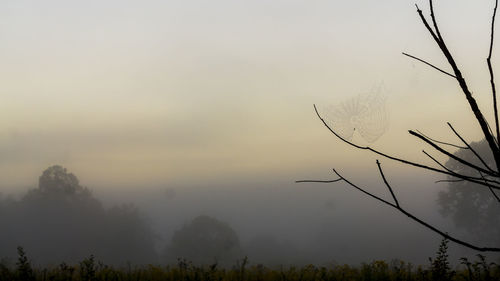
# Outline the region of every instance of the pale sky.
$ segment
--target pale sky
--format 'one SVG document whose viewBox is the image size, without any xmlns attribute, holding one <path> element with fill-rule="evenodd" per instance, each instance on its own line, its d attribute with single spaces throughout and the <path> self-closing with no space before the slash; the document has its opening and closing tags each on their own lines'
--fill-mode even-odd
<svg viewBox="0 0 500 281">
<path fill-rule="evenodd" d="M 373 168 L 373 162 L 366 163 L 363 154 L 350 149 L 330 135 L 315 116 L 312 105 L 335 104 L 365 92 L 383 83 L 390 119 L 389 130 L 373 145 L 387 151 L 425 161 L 419 154 L 425 146 L 406 134 L 408 129 L 419 129 L 441 140 L 455 141 L 445 122 L 450 121 L 470 139 L 478 139 L 476 123 L 470 121 L 471 114 L 456 84 L 452 79 L 400 54 L 405 51 L 431 61 L 445 69 L 449 68 L 418 18 L 413 1 L 380 0 L 336 1 L 295 0 L 97 1 L 51 1 L 0 1 L 0 188 L 34 185 L 43 170 L 52 164 L 61 164 L 77 175 L 85 186 L 160 184 L 161 185 L 272 179 L 287 182 L 306 177 L 329 177 L 330 167 L 340 167 L 349 170 Z M 491 113 L 486 62 L 490 16 L 494 1 L 447 1 L 436 1 L 435 8 L 442 32 L 485 112 Z M 428 16 L 427 1 L 416 1 Z M 499 45 L 493 63 L 499 65 Z"/>
</svg>

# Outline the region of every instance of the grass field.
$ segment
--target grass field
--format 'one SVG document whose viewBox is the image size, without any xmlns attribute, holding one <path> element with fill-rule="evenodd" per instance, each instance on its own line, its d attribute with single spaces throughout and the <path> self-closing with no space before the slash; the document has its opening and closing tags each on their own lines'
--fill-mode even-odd
<svg viewBox="0 0 500 281">
<path fill-rule="evenodd" d="M 91 256 L 77 264 L 71 265 L 63 263 L 57 266 L 52 266 L 41 268 L 33 267 L 22 247 L 18 247 L 18 258 L 15 264 L 10 265 L 5 262 L 0 263 L 0 281 L 25 280 L 49 280 L 56 281 L 63 280 L 88 281 L 107 280 L 126 281 L 137 280 L 148 280 L 152 281 L 167 280 L 175 281 L 186 280 L 251 281 L 292 280 L 296 281 L 321 280 L 413 280 L 500 280 L 500 268 L 498 264 L 488 262 L 483 256 L 478 255 L 476 261 L 470 261 L 462 257 L 460 267 L 453 269 L 449 266 L 446 241 L 443 241 L 434 258 L 430 259 L 429 266 L 414 266 L 403 261 L 395 260 L 389 262 L 383 261 L 374 261 L 357 266 L 343 265 L 320 266 L 310 265 L 299 267 L 276 267 L 270 268 L 263 265 L 253 264 L 245 258 L 236 262 L 231 268 L 221 268 L 216 264 L 201 266 L 195 265 L 183 259 L 179 259 L 176 265 L 162 266 L 158 265 L 115 267 L 104 265 Z"/>
</svg>

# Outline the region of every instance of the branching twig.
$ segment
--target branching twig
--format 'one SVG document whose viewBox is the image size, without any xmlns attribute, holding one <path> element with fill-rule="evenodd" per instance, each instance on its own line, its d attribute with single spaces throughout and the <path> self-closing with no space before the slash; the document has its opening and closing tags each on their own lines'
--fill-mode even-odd
<svg viewBox="0 0 500 281">
<path fill-rule="evenodd" d="M 478 180 L 482 180 L 489 189 L 495 188 L 497 188 L 492 185 L 492 183 L 499 183 L 498 181 L 487 179 L 484 177 L 480 171 L 478 171 L 481 176 L 481 177 L 466 176 L 468 177 L 467 181 L 471 182 L 471 179 Z M 457 177 L 462 175 L 455 172 L 448 168 L 424 150 L 422 150 L 422 152 L 441 167 L 445 170 L 449 172 Z M 452 180 L 456 182 L 460 181 L 464 181 L 463 179 L 461 180 Z M 443 182 L 441 181 L 436 181 L 439 182 Z"/>
<path fill-rule="evenodd" d="M 500 167 L 500 149 L 497 144 L 496 139 L 489 130 L 489 126 L 477 104 L 461 72 L 443 39 L 439 30 L 435 17 L 433 7 L 433 1 L 429 0 L 429 3 L 431 11 L 431 18 L 436 32 L 431 28 L 424 15 L 421 9 L 417 5 L 417 11 L 424 25 L 433 38 L 448 61 L 454 72 L 458 83 L 464 94 L 471 109 L 474 114 L 476 119 L 480 126 L 484 136 L 493 154 L 497 168 Z"/>
<path fill-rule="evenodd" d="M 436 168 L 429 166 L 406 160 L 386 154 L 382 152 L 372 148 L 368 146 L 361 146 L 354 143 L 344 138 L 334 131 L 326 122 L 321 116 L 318 111 L 315 105 L 313 105 L 316 113 L 318 117 L 326 128 L 334 135 L 341 140 L 349 145 L 362 150 L 367 150 L 372 152 L 383 157 L 408 165 L 443 174 L 455 177 L 462 179 L 481 185 L 485 186 L 489 186 L 480 179 L 468 176 L 455 173 L 451 173 L 445 170 L 436 169 Z M 500 191 L 500 186 L 493 186 L 494 189 L 499 189 Z M 496 182 L 494 183 L 500 184 L 500 182 Z"/>
<path fill-rule="evenodd" d="M 489 175 L 497 176 L 499 174 L 498 173 L 484 169 L 472 163 L 462 159 L 451 153 L 445 150 L 427 139 L 423 136 L 416 132 L 411 130 L 407 131 L 412 135 L 417 137 L 419 138 L 430 145 L 435 149 L 445 155 L 453 159 L 466 166 L 470 167 L 474 169 L 482 172 Z"/>
<path fill-rule="evenodd" d="M 447 123 L 450 128 L 454 133 L 467 147 L 467 148 L 471 150 L 472 152 L 480 161 L 487 169 L 493 172 L 495 172 L 494 170 L 490 168 L 487 164 L 482 158 L 463 138 L 454 128 L 451 124 L 452 123 L 447 122 Z M 496 172 L 497 174 L 499 173 L 497 172 Z"/>
<path fill-rule="evenodd" d="M 419 133 L 419 134 L 431 141 L 445 145 L 451 146 L 460 149 L 470 149 L 467 147 L 461 146 L 445 142 L 436 140 L 422 133 L 421 131 L 417 130 L 415 131 Z"/>
<path fill-rule="evenodd" d="M 365 190 L 349 181 L 341 175 L 335 169 L 333 170 L 337 176 L 351 186 L 365 194 L 383 203 L 396 209 L 407 216 L 411 219 L 445 238 L 456 243 L 478 251 L 485 252 L 487 251 L 492 252 L 500 252 L 500 248 L 494 247 L 483 247 L 477 246 L 459 239 L 455 237 L 451 236 L 447 233 L 433 226 L 412 214 L 404 209 L 397 203 L 395 204 L 388 201 Z M 386 179 L 383 171 L 380 166 L 380 163 L 378 163 L 379 167 L 379 171 L 383 179 Z M 391 188 L 388 184 L 386 180 L 384 182 L 393 195 L 395 200 L 396 200 Z"/>
<path fill-rule="evenodd" d="M 455 79 L 458 83 L 463 93 L 491 151 L 496 165 L 493 170 L 481 157 L 457 132 L 449 122 L 448 125 L 459 139 L 464 143 L 466 147 L 456 145 L 444 142 L 437 141 L 419 132 L 409 131 L 411 135 L 418 137 L 442 154 L 478 172 L 481 177 L 460 174 L 447 167 L 425 151 L 422 152 L 441 167 L 441 169 L 396 157 L 382 152 L 367 146 L 361 146 L 342 137 L 331 128 L 320 115 L 314 104 L 314 109 L 318 117 L 330 132 L 345 143 L 360 150 L 367 150 L 385 158 L 411 166 L 453 177 L 452 179 L 440 180 L 435 182 L 464 182 L 473 183 L 488 187 L 498 202 L 500 202 L 500 197 L 496 194 L 495 189 L 500 189 L 500 136 L 499 121 L 496 96 L 496 87 L 494 81 L 494 74 L 491 62 L 494 38 L 494 29 L 498 0 L 495 0 L 495 6 L 492 17 L 491 30 L 491 39 L 487 61 L 493 98 L 495 119 L 495 135 L 492 131 L 470 90 L 455 60 L 444 41 L 435 16 L 433 4 L 433 0 L 429 0 L 430 14 L 432 26 L 428 22 L 421 9 L 416 4 L 417 12 L 423 24 L 436 43 L 452 69 L 452 74 L 420 58 L 404 53 L 404 55 L 421 62 Z M 333 172 L 340 178 L 328 181 L 305 180 L 296 182 L 314 182 L 327 183 L 343 181 L 368 196 L 384 204 L 396 209 L 414 221 L 449 240 L 474 250 L 483 251 L 500 252 L 500 248 L 494 247 L 480 247 L 459 239 L 431 225 L 402 208 L 392 188 L 388 182 L 378 159 L 376 163 L 380 174 L 394 201 L 393 203 L 369 192 L 346 179 L 333 168 Z M 470 149 L 479 160 L 484 168 L 463 159 L 442 148 L 438 144 L 451 146 L 461 149 Z"/>
</svg>

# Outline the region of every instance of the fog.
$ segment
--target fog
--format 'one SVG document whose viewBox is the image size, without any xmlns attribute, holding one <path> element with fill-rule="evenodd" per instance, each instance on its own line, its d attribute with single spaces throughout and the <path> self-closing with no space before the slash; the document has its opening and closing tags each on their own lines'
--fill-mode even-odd
<svg viewBox="0 0 500 281">
<path fill-rule="evenodd" d="M 424 265 L 436 251 L 442 238 L 390 207 L 376 201 L 343 182 L 328 183 L 295 183 L 299 180 L 335 180 L 334 168 L 354 183 L 387 200 L 393 199 L 378 173 L 375 155 L 349 146 L 330 133 L 315 114 L 313 104 L 342 137 L 409 160 L 430 165 L 436 164 L 421 152 L 429 147 L 407 133 L 415 128 L 436 139 L 453 143 L 459 142 L 445 123 L 450 121 L 467 141 L 481 141 L 482 133 L 454 80 L 400 54 L 412 53 L 446 69 L 446 62 L 418 18 L 413 1 L 308 1 L 304 0 L 206 1 L 83 1 L 76 3 L 58 0 L 42 1 L 0 1 L 0 145 L 0 259 L 15 265 L 16 248 L 21 245 L 36 265 L 75 263 L 91 255 L 108 264 L 171 264 L 182 258 L 205 264 L 217 262 L 228 266 L 247 256 L 251 263 L 271 265 L 338 264 L 398 259 Z M 381 158 L 383 169 L 402 206 L 417 217 L 464 240 L 487 246 L 498 245 L 498 214 L 470 225 L 471 215 L 464 219 L 442 211 L 448 183 L 434 183 L 444 178 Z M 434 7 L 446 38 L 487 120 L 493 125 L 490 91 L 484 59 L 489 41 L 489 22 L 492 6 L 468 1 L 442 0 Z M 452 243 L 449 250 L 451 263 L 478 254 Z M 484 225 L 492 225 L 494 235 L 480 238 Z M 417 1 L 420 8 L 429 11 L 428 1 Z M 444 164 L 449 159 L 432 154 Z M 498 73 L 499 63 L 492 64 Z"/>
<path fill-rule="evenodd" d="M 176 263 L 178 258 L 186 258 L 202 264 L 217 262 L 222 265 L 231 265 L 247 256 L 251 264 L 264 264 L 269 266 L 317 264 L 351 264 L 356 265 L 374 260 L 402 260 L 425 265 L 436 251 L 441 238 L 398 212 L 367 197 L 343 183 L 296 183 L 288 181 L 262 183 L 256 182 L 242 182 L 237 186 L 160 186 L 122 187 L 120 193 L 116 187 L 93 187 L 89 189 L 61 180 L 61 175 L 69 175 L 59 169 L 59 176 L 44 185 L 41 176 L 40 186 L 25 193 L 3 194 L 0 220 L 2 227 L 0 254 L 6 261 L 14 260 L 17 246 L 23 246 L 36 265 L 57 264 L 61 262 L 76 262 L 92 255 L 103 262 L 116 265 L 157 263 L 168 264 Z M 175 252 L 172 247 L 174 234 L 200 216 L 212 218 L 230 227 L 237 236 L 237 249 L 230 255 L 215 254 L 206 258 L 207 250 L 199 250 L 195 253 Z M 406 182 L 404 189 L 396 188 L 400 203 L 415 214 L 429 222 L 469 240 L 475 238 L 456 228 L 439 214 L 436 199 L 440 187 L 434 185 L 431 176 L 418 172 L 416 176 L 393 177 L 393 183 Z M 388 192 L 378 178 L 361 178 L 353 180 L 389 200 Z M 450 246 L 450 261 L 457 265 L 459 257 L 471 257 L 476 253 L 454 244 Z M 203 228 L 198 228 L 198 235 L 203 235 Z M 79 186 L 76 190 L 70 190 L 70 186 Z M 191 235 L 184 232 L 183 237 Z"/>
</svg>

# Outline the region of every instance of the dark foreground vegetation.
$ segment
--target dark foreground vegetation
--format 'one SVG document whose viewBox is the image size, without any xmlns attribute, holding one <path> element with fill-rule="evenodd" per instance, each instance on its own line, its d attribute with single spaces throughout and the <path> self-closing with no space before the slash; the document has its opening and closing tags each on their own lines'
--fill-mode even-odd
<svg viewBox="0 0 500 281">
<path fill-rule="evenodd" d="M 57 266 L 49 266 L 42 268 L 33 267 L 23 248 L 18 247 L 18 258 L 14 265 L 4 261 L 0 262 L 0 281 L 21 280 L 25 281 L 36 280 L 73 280 L 77 281 L 118 280 L 233 280 L 256 280 L 349 280 L 461 280 L 500 280 L 500 265 L 492 262 L 488 262 L 484 256 L 478 255 L 476 261 L 470 261 L 465 258 L 460 259 L 460 265 L 453 270 L 449 264 L 447 252 L 447 240 L 443 240 L 434 258 L 429 258 L 429 266 L 415 266 L 404 261 L 394 260 L 390 262 L 382 261 L 375 261 L 358 266 L 340 265 L 319 266 L 311 265 L 300 267 L 268 267 L 259 264 L 251 266 L 246 257 L 229 268 L 220 268 L 217 263 L 204 266 L 199 266 L 180 258 L 176 265 L 158 266 L 159 265 L 134 266 L 130 264 L 124 267 L 112 267 L 98 262 L 93 255 L 74 265 L 63 263 Z"/>
</svg>

